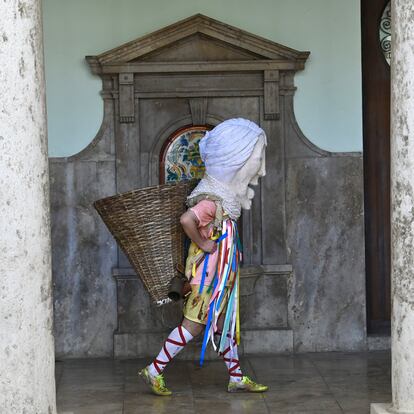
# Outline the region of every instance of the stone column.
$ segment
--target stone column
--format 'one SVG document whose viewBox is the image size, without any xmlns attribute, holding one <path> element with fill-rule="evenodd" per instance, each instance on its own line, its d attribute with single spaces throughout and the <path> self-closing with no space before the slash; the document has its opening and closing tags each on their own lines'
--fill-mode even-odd
<svg viewBox="0 0 414 414">
<path fill-rule="evenodd" d="M 414 4 L 413 0 L 392 0 L 392 55 L 391 78 L 391 236 L 391 250 L 392 318 L 391 322 L 392 332 L 392 404 L 371 404 L 371 413 L 389 413 L 410 414 L 414 413 Z"/>
<path fill-rule="evenodd" d="M 54 351 L 52 306 L 49 196 L 45 91 L 43 56 L 41 0 L 9 0 L 0 2 L 0 248 L 0 413 L 5 414 L 29 413 L 56 414 L 54 368 Z"/>
</svg>

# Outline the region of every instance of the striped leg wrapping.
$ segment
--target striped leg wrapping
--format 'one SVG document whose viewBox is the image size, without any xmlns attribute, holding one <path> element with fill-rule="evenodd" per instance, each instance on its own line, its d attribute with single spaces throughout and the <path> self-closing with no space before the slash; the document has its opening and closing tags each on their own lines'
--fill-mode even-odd
<svg viewBox="0 0 414 414">
<path fill-rule="evenodd" d="M 219 352 L 219 355 L 222 356 L 225 363 L 227 367 L 230 377 L 230 381 L 240 381 L 243 377 L 238 356 L 236 340 L 233 337 L 233 350 L 231 350 L 230 343 L 231 335 L 227 333 L 227 341 L 225 350 L 223 352 Z M 216 335 L 221 336 L 221 332 L 217 332 Z"/>
<path fill-rule="evenodd" d="M 193 337 L 190 332 L 185 329 L 181 324 L 172 331 L 166 340 L 160 352 L 153 362 L 149 367 L 150 374 L 154 376 L 162 373 L 166 366 L 184 347 Z"/>
</svg>

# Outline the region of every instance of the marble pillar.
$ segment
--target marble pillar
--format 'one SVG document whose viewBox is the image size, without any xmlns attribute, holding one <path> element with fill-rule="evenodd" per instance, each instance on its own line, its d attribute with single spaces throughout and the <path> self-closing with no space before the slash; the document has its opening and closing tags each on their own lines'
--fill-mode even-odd
<svg viewBox="0 0 414 414">
<path fill-rule="evenodd" d="M 56 412 L 54 366 L 53 316 L 52 311 L 50 225 L 46 115 L 41 0 L 8 0 L 0 2 L 0 209 L 0 413 L 5 414 L 30 413 L 52 414 Z"/>
<path fill-rule="evenodd" d="M 371 404 L 371 413 L 387 413 L 414 414 L 414 2 L 410 0 L 392 0 L 392 55 L 391 80 L 391 239 L 392 321 L 392 404 Z"/>
</svg>

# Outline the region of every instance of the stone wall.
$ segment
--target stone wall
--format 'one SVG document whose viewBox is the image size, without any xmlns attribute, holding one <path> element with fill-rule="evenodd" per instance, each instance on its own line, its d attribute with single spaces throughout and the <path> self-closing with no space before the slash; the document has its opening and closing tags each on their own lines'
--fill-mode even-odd
<svg viewBox="0 0 414 414">
<path fill-rule="evenodd" d="M 264 273 L 263 268 L 244 271 L 242 309 L 245 350 L 257 350 L 257 342 L 262 342 L 261 352 L 280 351 L 294 351 L 361 350 L 366 348 L 363 198 L 362 154 L 330 154 L 316 148 L 303 137 L 292 116 L 283 129 L 287 139 L 285 147 L 286 177 L 286 189 L 274 188 L 285 193 L 287 263 L 273 264 L 273 277 L 271 265 Z M 179 304 L 161 310 L 151 305 L 147 294 L 133 272 L 126 275 L 113 274 L 113 268 L 117 268 L 118 256 L 115 242 L 92 207 L 92 201 L 115 193 L 115 163 L 112 143 L 103 132 L 84 153 L 69 159 L 50 159 L 52 212 L 52 226 L 56 351 L 58 357 L 112 356 L 115 345 L 117 356 L 128 357 L 148 355 L 180 318 Z M 183 354 L 183 357 L 195 356 L 198 351 L 194 348 Z M 255 326 L 263 330 L 262 335 L 253 334 Z M 289 108 L 290 97 L 286 97 L 282 104 Z"/>
<path fill-rule="evenodd" d="M 295 351 L 362 350 L 366 346 L 364 247 L 362 157 L 332 157 L 323 158 L 313 157 L 301 157 L 289 159 L 287 165 L 287 233 L 290 258 L 294 271 L 291 300 L 292 318 Z"/>
<path fill-rule="evenodd" d="M 111 269 L 117 264 L 117 245 L 91 204 L 96 200 L 115 193 L 115 169 L 114 148 L 106 131 L 110 130 L 113 115 L 111 103 L 106 108 L 105 119 L 98 137 L 86 150 L 74 157 L 50 159 L 52 242 L 52 259 L 54 298 L 54 322 L 56 354 L 57 358 L 67 357 L 111 356 L 113 352 L 112 340 L 113 332 L 116 327 L 116 288 Z"/>
<path fill-rule="evenodd" d="M 92 71 L 102 77 L 103 84 L 104 116 L 102 126 L 96 137 L 84 151 L 72 157 L 51 159 L 52 234 L 56 348 L 59 357 L 115 356 L 120 358 L 152 355 L 170 329 L 180 321 L 180 305 L 174 304 L 159 308 L 151 305 L 147 293 L 92 206 L 95 200 L 117 193 L 158 183 L 160 155 L 163 145 L 174 132 L 187 125 L 213 125 L 232 117 L 245 117 L 258 123 L 267 132 L 266 176 L 261 179 L 251 210 L 243 213 L 243 244 L 246 250 L 242 282 L 241 314 L 243 333 L 242 352 L 250 353 L 337 350 L 360 350 L 366 348 L 363 197 L 362 158 L 361 153 L 330 153 L 314 146 L 301 132 L 296 122 L 293 109 L 295 71 L 303 69 L 309 52 L 296 51 L 201 15 L 196 15 L 160 31 L 96 56 L 87 57 Z M 194 355 L 195 348 L 183 353 L 183 357 Z M 175 73 L 164 73 L 165 66 Z"/>
</svg>

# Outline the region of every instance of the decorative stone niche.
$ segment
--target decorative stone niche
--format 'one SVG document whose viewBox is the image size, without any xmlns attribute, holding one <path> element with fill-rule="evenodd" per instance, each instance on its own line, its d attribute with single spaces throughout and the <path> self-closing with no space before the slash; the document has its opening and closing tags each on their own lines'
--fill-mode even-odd
<svg viewBox="0 0 414 414">
<path fill-rule="evenodd" d="M 360 153 L 330 153 L 317 148 L 302 135 L 293 114 L 294 78 L 296 71 L 304 69 L 309 53 L 297 51 L 202 15 L 198 14 L 99 55 L 86 57 L 92 72 L 101 77 L 103 86 L 104 117 L 101 129 L 90 145 L 78 155 L 62 159 L 51 159 L 55 294 L 57 353 L 64 356 L 105 355 L 113 353 L 116 358 L 149 356 L 159 347 L 169 330 L 181 320 L 181 304 L 171 304 L 158 308 L 152 305 L 140 281 L 91 206 L 94 200 L 112 194 L 164 182 L 169 177 L 165 170 L 169 146 L 179 134 L 192 128 L 209 129 L 226 119 L 234 117 L 248 118 L 261 126 L 268 136 L 267 173 L 258 186 L 251 210 L 242 212 L 244 256 L 241 287 L 242 352 L 255 353 L 339 349 L 361 349 L 364 343 L 363 296 L 363 258 L 355 255 L 363 246 L 362 195 L 362 166 Z M 184 358 L 193 357 L 200 350 L 193 346 L 179 356 Z M 337 302 L 337 286 L 341 286 L 344 306 Z M 352 338 L 344 331 L 352 328 L 355 333 Z M 68 276 L 76 281 L 70 286 Z M 109 334 L 114 329 L 113 343 Z M 76 319 L 82 330 L 70 318 Z"/>
</svg>

